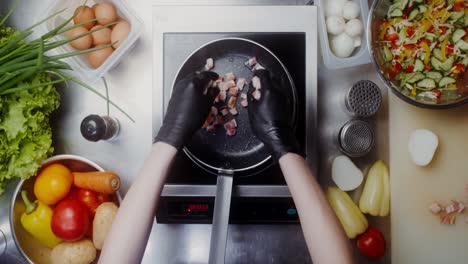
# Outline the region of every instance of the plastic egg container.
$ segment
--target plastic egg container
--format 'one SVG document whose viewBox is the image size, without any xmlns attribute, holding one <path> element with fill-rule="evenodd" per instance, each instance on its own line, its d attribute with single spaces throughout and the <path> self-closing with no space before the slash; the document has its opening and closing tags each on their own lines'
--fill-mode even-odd
<svg viewBox="0 0 468 264">
<path fill-rule="evenodd" d="M 44 14 L 37 19 L 39 21 L 56 13 L 62 10 L 64 11 L 54 16 L 37 29 L 41 35 L 50 31 L 64 22 L 72 16 L 77 8 L 85 3 L 87 6 L 92 7 L 95 3 L 108 2 L 112 2 L 117 10 L 117 14 L 119 18 L 128 22 L 131 27 L 130 32 L 127 37 L 118 48 L 116 48 L 108 58 L 97 68 L 92 68 L 88 60 L 88 55 L 84 54 L 65 59 L 67 63 L 72 67 L 75 76 L 76 75 L 81 79 L 86 81 L 92 83 L 98 80 L 121 61 L 129 50 L 134 47 L 141 33 L 143 23 L 132 11 L 123 0 L 90 0 L 86 1 L 80 0 L 54 0 L 46 10 Z M 53 53 L 60 54 L 72 52 L 77 52 L 69 43 L 53 50 Z M 57 36 L 55 40 L 65 39 L 65 33 L 61 36 Z M 69 25 L 74 25 L 72 20 Z"/>
<path fill-rule="evenodd" d="M 320 45 L 323 59 L 325 66 L 330 69 L 336 69 L 350 67 L 370 63 L 370 56 L 367 47 L 366 37 L 367 31 L 368 5 L 367 0 L 351 0 L 359 5 L 360 9 L 359 16 L 357 17 L 362 23 L 363 27 L 363 31 L 360 37 L 360 46 L 355 48 L 351 55 L 345 58 L 339 57 L 335 55 L 331 48 L 330 41 L 332 35 L 327 32 L 326 15 L 326 5 L 332 2 L 344 2 L 346 1 L 334 0 L 316 0 L 315 3 L 318 8 L 319 30 Z M 349 7 L 345 12 L 350 12 Z"/>
</svg>

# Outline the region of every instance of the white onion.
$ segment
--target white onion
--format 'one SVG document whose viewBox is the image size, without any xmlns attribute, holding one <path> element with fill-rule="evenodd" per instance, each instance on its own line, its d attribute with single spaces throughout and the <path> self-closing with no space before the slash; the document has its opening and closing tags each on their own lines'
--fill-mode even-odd
<svg viewBox="0 0 468 264">
<path fill-rule="evenodd" d="M 418 129 L 413 131 L 410 137 L 408 147 L 409 152 L 412 160 L 416 165 L 421 166 L 426 166 L 431 162 L 436 151 L 439 143 L 438 138 L 432 131 L 425 129 Z"/>
<path fill-rule="evenodd" d="M 355 189 L 359 187 L 362 183 L 364 178 L 362 172 L 348 157 L 344 156 L 338 156 L 333 160 L 332 169 L 332 178 L 335 183 L 341 190 L 346 191 L 350 191 Z"/>
</svg>

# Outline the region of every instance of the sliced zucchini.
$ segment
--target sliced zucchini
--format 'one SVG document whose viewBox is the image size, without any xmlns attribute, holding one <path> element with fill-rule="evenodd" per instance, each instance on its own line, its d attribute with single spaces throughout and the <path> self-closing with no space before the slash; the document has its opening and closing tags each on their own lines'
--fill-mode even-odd
<svg viewBox="0 0 468 264">
<path fill-rule="evenodd" d="M 419 5 L 418 8 L 421 14 L 422 13 L 423 13 L 427 11 L 427 7 L 424 5 Z"/>
<path fill-rule="evenodd" d="M 454 57 L 452 56 L 450 56 L 447 60 L 441 63 L 440 68 L 441 70 L 446 72 L 450 71 L 453 65 L 454 61 Z"/>
<path fill-rule="evenodd" d="M 461 39 L 457 41 L 455 45 L 460 49 L 464 51 L 467 51 L 468 49 L 468 43 L 463 40 L 462 41 Z"/>
<path fill-rule="evenodd" d="M 406 8 L 409 1 L 410 0 L 400 0 L 398 3 L 400 9 L 403 10 Z"/>
<path fill-rule="evenodd" d="M 430 71 L 426 73 L 426 77 L 434 80 L 438 82 L 439 81 L 441 80 L 443 76 L 440 72 L 434 71 Z"/>
<path fill-rule="evenodd" d="M 463 23 L 464 27 L 468 27 L 468 14 L 465 14 L 464 17 L 464 25 Z"/>
<path fill-rule="evenodd" d="M 424 89 L 432 89 L 436 88 L 436 84 L 434 80 L 433 79 L 425 78 L 417 83 L 417 86 Z"/>
<path fill-rule="evenodd" d="M 395 8 L 397 9 L 392 10 L 389 15 L 391 15 L 389 16 L 393 18 L 395 17 L 399 17 L 403 16 L 403 13 L 401 9 Z"/>
<path fill-rule="evenodd" d="M 464 16 L 464 12 L 462 11 L 460 12 L 453 12 L 450 17 L 449 19 L 453 21 L 457 21 L 459 19 Z"/>
<path fill-rule="evenodd" d="M 427 38 L 430 42 L 434 42 L 435 38 L 435 35 L 431 33 L 427 33 L 423 35 L 426 37 L 424 38 Z"/>
<path fill-rule="evenodd" d="M 436 58 L 441 61 L 443 60 L 442 57 L 441 53 L 442 55 L 441 49 L 437 48 L 436 48 L 432 51 L 432 55 Z"/>
<path fill-rule="evenodd" d="M 388 62 L 393 60 L 393 55 L 390 50 L 387 46 L 384 46 L 384 53 L 385 61 Z"/>
<path fill-rule="evenodd" d="M 406 78 L 407 78 L 406 82 L 411 84 L 424 79 L 426 76 L 423 74 L 419 72 L 413 72 L 415 73 L 411 73 L 407 74 Z"/>
<path fill-rule="evenodd" d="M 415 19 L 418 14 L 419 14 L 419 10 L 416 8 L 414 8 L 409 14 L 408 19 Z"/>
<path fill-rule="evenodd" d="M 443 77 L 439 82 L 439 87 L 445 87 L 450 84 L 456 83 L 456 79 L 449 77 Z"/>
<path fill-rule="evenodd" d="M 432 67 L 436 70 L 441 70 L 441 66 L 442 62 L 434 56 L 432 56 L 431 59 L 431 63 Z"/>
<path fill-rule="evenodd" d="M 422 3 L 424 1 L 422 0 L 414 0 L 415 3 Z"/>
<path fill-rule="evenodd" d="M 452 35 L 452 41 L 455 43 L 463 37 L 464 37 L 466 33 L 465 30 L 461 29 L 457 29 Z"/>
<path fill-rule="evenodd" d="M 414 70 L 415 72 L 419 72 L 423 71 L 425 67 L 424 66 L 423 62 L 422 61 L 418 59 L 417 61 L 416 59 L 414 66 Z"/>
</svg>

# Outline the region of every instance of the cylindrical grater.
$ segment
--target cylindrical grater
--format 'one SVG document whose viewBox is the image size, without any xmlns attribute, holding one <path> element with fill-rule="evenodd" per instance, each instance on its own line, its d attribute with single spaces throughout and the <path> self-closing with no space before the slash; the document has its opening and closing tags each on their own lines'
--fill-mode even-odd
<svg viewBox="0 0 468 264">
<path fill-rule="evenodd" d="M 364 121 L 358 120 L 351 120 L 344 125 L 340 130 L 338 139 L 340 147 L 344 153 L 351 157 L 361 157 L 365 155 L 370 152 L 374 144 L 375 136 L 374 130 L 370 124 Z"/>
<path fill-rule="evenodd" d="M 381 92 L 379 88 L 376 84 L 371 81 L 367 80 L 361 80 L 356 83 L 350 88 L 346 94 L 345 99 L 345 104 L 348 110 L 353 116 L 360 117 L 369 117 L 375 114 L 379 109 L 382 102 L 382 96 Z"/>
</svg>

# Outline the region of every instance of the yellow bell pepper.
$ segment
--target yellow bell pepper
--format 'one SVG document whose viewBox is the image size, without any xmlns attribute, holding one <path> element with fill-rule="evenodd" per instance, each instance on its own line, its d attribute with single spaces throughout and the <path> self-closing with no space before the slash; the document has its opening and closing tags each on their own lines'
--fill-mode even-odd
<svg viewBox="0 0 468 264">
<path fill-rule="evenodd" d="M 330 204 L 341 223 L 349 239 L 353 239 L 358 235 L 364 233 L 368 226 L 368 222 L 357 206 L 353 201 L 348 194 L 336 187 L 329 187 L 327 191 L 327 198 Z"/>
<path fill-rule="evenodd" d="M 447 60 L 446 53 L 446 49 L 448 41 L 449 38 L 447 36 L 443 42 L 442 41 L 441 48 L 441 56 L 443 60 L 443 61 Z"/>
<path fill-rule="evenodd" d="M 430 59 L 431 53 L 430 47 L 428 46 L 426 42 L 421 42 L 420 45 L 425 51 L 425 53 L 424 64 L 426 65 L 428 64 Z"/>
<path fill-rule="evenodd" d="M 36 239 L 40 242 L 48 247 L 53 248 L 61 242 L 60 238 L 56 237 L 51 228 L 51 221 L 53 212 L 51 208 L 42 202 L 38 200 L 33 203 L 27 198 L 27 193 L 24 189 L 21 193 L 21 195 L 26 207 L 26 212 L 23 213 L 20 220 L 23 227 L 29 233 Z"/>
<path fill-rule="evenodd" d="M 360 197 L 359 206 L 363 213 L 368 213 L 374 216 L 386 216 L 389 214 L 390 204 L 390 190 L 389 171 L 387 166 L 383 161 L 379 160 L 373 164 L 368 174 L 361 198 Z"/>
</svg>

